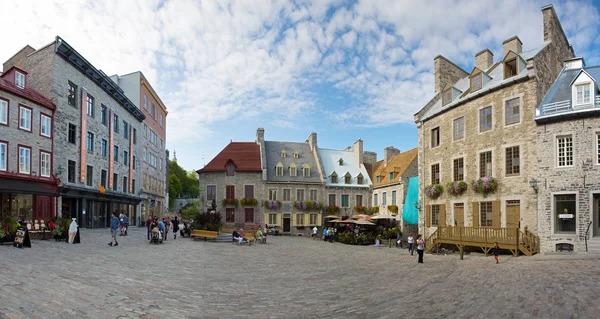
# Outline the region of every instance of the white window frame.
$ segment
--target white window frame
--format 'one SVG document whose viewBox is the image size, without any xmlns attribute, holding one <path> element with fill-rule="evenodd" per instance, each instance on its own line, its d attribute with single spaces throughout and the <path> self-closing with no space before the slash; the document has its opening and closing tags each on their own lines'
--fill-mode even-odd
<svg viewBox="0 0 600 319">
<path fill-rule="evenodd" d="M 566 168 L 573 167 L 575 161 L 574 145 L 573 134 L 562 134 L 555 137 L 556 145 L 556 157 L 555 155 L 556 163 L 556 168 Z M 561 153 L 560 140 L 565 139 L 564 144 L 565 142 L 565 153 L 564 157 L 565 165 L 561 165 L 561 158 L 560 151 Z M 568 150 L 566 143 L 570 137 L 570 148 L 571 154 L 570 165 L 568 165 L 568 158 L 566 153 Z"/>
<path fill-rule="evenodd" d="M 31 129 L 32 119 L 32 115 L 33 111 L 30 109 L 23 106 L 19 106 L 19 128 L 23 130 L 25 130 L 31 132 L 32 128 Z M 23 112 L 26 111 L 24 112 L 29 114 L 25 117 L 25 121 L 28 126 L 29 127 L 22 126 L 22 122 L 24 118 L 23 116 Z"/>
<path fill-rule="evenodd" d="M 562 195 L 575 195 L 576 201 L 576 206 L 577 210 L 576 213 L 576 217 L 581 211 L 577 208 L 579 208 L 580 198 L 578 192 L 568 191 L 563 191 L 559 192 L 551 192 L 550 195 L 551 208 L 550 211 L 555 218 L 554 214 L 555 210 L 555 197 Z M 575 233 L 556 232 L 555 221 L 553 217 L 550 221 L 551 225 L 551 235 L 563 238 L 579 238 L 579 218 L 575 218 L 576 225 L 575 228 Z M 593 197 L 594 193 L 589 195 L 591 195 L 592 204 L 593 202 Z M 522 204 L 523 207 L 523 201 Z"/>
<path fill-rule="evenodd" d="M 456 141 L 461 141 L 465 140 L 465 122 L 466 120 L 464 115 L 452 119 L 451 128 L 452 126 L 452 138 L 453 142 Z M 456 138 L 455 133 L 455 124 L 457 120 L 461 119 L 462 117 L 462 137 L 458 138 Z"/>
<path fill-rule="evenodd" d="M 479 215 L 478 213 L 479 219 L 479 227 L 485 227 L 492 228 L 493 226 L 493 202 L 491 201 L 482 201 L 478 203 L 479 211 Z M 490 208 L 489 215 L 491 215 L 491 219 L 488 219 L 491 221 L 491 225 L 487 225 L 487 216 L 488 212 L 486 212 L 486 226 L 481 226 L 483 225 L 482 220 L 482 211 L 483 203 L 488 203 L 490 204 Z"/>
<path fill-rule="evenodd" d="M 20 88 L 25 88 L 25 75 L 22 73 L 18 71 L 15 71 L 15 85 Z"/>
<path fill-rule="evenodd" d="M 8 100 L 0 99 L 0 124 L 4 125 L 8 125 L 9 117 L 9 102 Z"/>
<path fill-rule="evenodd" d="M 284 188 L 282 194 L 282 201 L 287 201 L 285 202 L 291 201 L 291 189 L 289 188 Z M 286 190 L 288 195 L 286 200 Z"/>
<path fill-rule="evenodd" d="M 277 198 L 277 189 L 272 188 L 268 190 L 269 200 L 275 200 L 276 202 Z"/>
<path fill-rule="evenodd" d="M 492 165 L 491 176 L 488 177 L 494 177 L 494 171 L 495 167 L 494 160 L 494 155 L 495 151 L 494 148 L 486 148 L 488 149 L 483 149 L 478 151 L 476 160 L 477 162 L 477 169 L 476 176 L 481 179 L 480 175 L 481 169 L 481 163 L 480 159 L 482 153 L 491 152 Z M 465 174 L 465 179 L 466 177 L 466 172 Z"/>
<path fill-rule="evenodd" d="M 433 184 L 433 181 L 431 180 L 432 172 L 432 167 L 437 164 L 439 167 L 440 168 L 439 173 L 439 182 L 442 183 L 442 165 L 441 161 L 436 161 L 438 162 L 433 162 L 429 164 L 428 174 L 429 174 L 428 178 L 430 182 L 429 185 Z"/>
<path fill-rule="evenodd" d="M 523 107 L 524 95 L 525 94 L 521 93 L 520 94 L 511 96 L 503 99 L 502 104 L 502 113 L 503 123 L 504 127 L 509 127 L 517 125 L 522 123 L 523 121 Z M 506 102 L 514 99 L 518 98 L 519 100 L 519 121 L 517 122 L 507 124 L 506 121 Z M 492 123 L 494 123 L 493 118 L 492 119 Z"/>
<path fill-rule="evenodd" d="M 45 177 L 50 177 L 51 173 L 51 154 L 47 152 L 41 151 L 40 154 L 40 176 Z"/>
<path fill-rule="evenodd" d="M 318 203 L 318 189 L 309 189 L 309 200 L 313 201 L 317 201 Z M 315 193 L 315 199 L 312 199 L 312 191 L 316 192 Z"/>
<path fill-rule="evenodd" d="M 490 132 L 494 130 L 495 123 L 494 110 L 494 106 L 490 104 L 491 105 L 486 105 L 479 108 L 477 114 L 477 129 L 479 134 L 484 134 L 488 132 Z M 491 111 L 491 126 L 489 129 L 482 131 L 481 128 L 481 111 L 485 109 L 490 107 Z"/>
<path fill-rule="evenodd" d="M 8 143 L 6 142 L 0 142 L 0 148 L 4 147 L 4 154 L 0 153 L 0 171 L 8 171 Z"/>
<path fill-rule="evenodd" d="M 593 83 L 589 82 L 585 83 L 583 83 L 575 84 L 574 92 L 575 94 L 574 99 L 573 101 L 575 106 L 580 105 L 586 105 L 591 104 L 594 102 L 594 98 L 593 89 L 592 87 Z M 582 91 L 582 98 L 580 102 L 579 99 L 578 90 L 580 87 L 583 88 L 587 87 L 589 91 L 589 95 L 590 99 L 587 103 L 585 100 L 585 90 Z"/>
<path fill-rule="evenodd" d="M 52 127 L 52 118 L 44 114 L 41 114 L 40 121 L 40 135 L 50 138 L 51 137 Z M 45 122 L 47 125 L 47 127 L 48 128 L 44 129 L 45 125 L 44 126 Z M 46 131 L 46 133 L 43 132 Z"/>
<path fill-rule="evenodd" d="M 452 173 L 451 177 L 451 181 L 454 182 L 455 173 L 454 162 L 455 160 L 462 159 L 463 161 L 462 170 L 463 168 L 463 177 L 462 181 L 466 181 L 468 180 L 467 177 L 467 157 L 465 154 L 461 154 L 461 155 L 456 156 L 451 159 L 451 169 Z"/>
<path fill-rule="evenodd" d="M 31 149 L 24 147 L 19 146 L 18 148 L 19 152 L 18 156 L 19 160 L 19 165 L 18 170 L 20 174 L 25 174 L 30 175 L 31 173 Z M 21 154 L 22 155 L 21 151 L 23 150 L 28 154 L 27 163 L 23 163 Z M 22 165 L 26 165 L 27 170 L 23 169 Z"/>
</svg>

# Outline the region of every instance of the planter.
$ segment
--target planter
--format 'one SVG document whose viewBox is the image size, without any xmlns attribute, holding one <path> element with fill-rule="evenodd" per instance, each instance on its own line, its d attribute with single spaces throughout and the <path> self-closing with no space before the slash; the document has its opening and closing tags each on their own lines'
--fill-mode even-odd
<svg viewBox="0 0 600 319">
<path fill-rule="evenodd" d="M 397 205 L 388 205 L 387 208 L 390 213 L 394 215 L 397 214 L 399 209 Z"/>
<path fill-rule="evenodd" d="M 326 213 L 334 214 L 338 213 L 340 211 L 340 207 L 338 206 L 328 206 L 326 210 L 328 212 Z"/>
<path fill-rule="evenodd" d="M 458 196 L 462 194 L 468 189 L 468 185 L 466 182 L 462 181 L 458 181 L 454 182 L 449 182 L 446 187 L 446 189 L 448 193 L 453 195 Z"/>
<path fill-rule="evenodd" d="M 425 195 L 431 199 L 435 199 L 439 197 L 443 192 L 444 189 L 443 189 L 442 185 L 438 184 L 434 184 L 425 188 Z"/>
<path fill-rule="evenodd" d="M 496 180 L 492 177 L 486 177 L 488 176 L 481 178 L 472 182 L 472 187 L 474 191 L 481 194 L 485 194 L 493 192 L 497 189 L 498 185 Z"/>
<path fill-rule="evenodd" d="M 268 209 L 276 210 L 280 208 L 282 204 L 281 201 L 277 200 L 265 200 L 264 203 L 264 207 L 266 207 Z"/>
<path fill-rule="evenodd" d="M 237 199 L 233 198 L 234 199 L 223 199 L 222 204 L 223 207 L 228 206 L 235 206 L 237 209 L 239 202 Z"/>
<path fill-rule="evenodd" d="M 242 206 L 256 206 L 258 205 L 258 201 L 254 198 L 243 198 L 240 202 Z"/>
</svg>

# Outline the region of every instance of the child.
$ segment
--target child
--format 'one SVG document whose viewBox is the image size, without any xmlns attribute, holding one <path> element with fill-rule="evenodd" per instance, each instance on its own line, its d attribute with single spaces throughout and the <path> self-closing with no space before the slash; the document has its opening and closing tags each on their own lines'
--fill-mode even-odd
<svg viewBox="0 0 600 319">
<path fill-rule="evenodd" d="M 381 237 L 379 234 L 378 237 L 376 239 L 375 247 L 380 247 Z"/>
<path fill-rule="evenodd" d="M 499 243 L 495 242 L 495 246 L 493 247 L 493 251 L 494 257 L 496 261 L 496 264 L 500 263 L 499 262 L 499 249 L 500 249 L 498 244 Z"/>
</svg>

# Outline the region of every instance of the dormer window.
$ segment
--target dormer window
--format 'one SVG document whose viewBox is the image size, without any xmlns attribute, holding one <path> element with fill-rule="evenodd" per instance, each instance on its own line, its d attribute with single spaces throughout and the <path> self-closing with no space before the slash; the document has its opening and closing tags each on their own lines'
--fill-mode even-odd
<svg viewBox="0 0 600 319">
<path fill-rule="evenodd" d="M 280 162 L 276 165 L 275 170 L 276 176 L 283 176 L 283 164 Z"/>
<path fill-rule="evenodd" d="M 286 156 L 286 151 L 284 150 L 282 150 L 280 154 L 282 158 L 285 158 Z"/>
<path fill-rule="evenodd" d="M 471 84 L 471 92 L 476 91 L 482 88 L 482 73 L 478 73 L 478 74 L 472 76 L 470 80 L 471 81 L 470 86 Z"/>
<path fill-rule="evenodd" d="M 351 184 L 351 179 L 352 179 L 350 174 L 348 172 L 344 177 L 345 184 Z"/>
<path fill-rule="evenodd" d="M 293 157 L 297 159 L 298 157 L 299 159 L 299 155 L 297 151 L 296 150 L 293 154 Z"/>
<path fill-rule="evenodd" d="M 394 172 L 390 172 L 389 175 L 390 182 L 391 181 L 393 181 L 394 177 Z"/>
<path fill-rule="evenodd" d="M 25 86 L 25 75 L 17 71 L 15 71 L 15 85 L 20 88 L 24 88 Z"/>
<path fill-rule="evenodd" d="M 295 164 L 293 163 L 292 163 L 289 168 L 289 175 L 294 177 L 297 176 L 297 168 Z"/>
<path fill-rule="evenodd" d="M 308 164 L 304 164 L 302 170 L 302 176 L 305 177 L 310 177 L 310 166 Z"/>
<path fill-rule="evenodd" d="M 443 90 L 442 97 L 442 104 L 443 106 L 449 104 L 451 101 L 452 103 L 452 90 L 453 89 L 449 88 L 444 91 Z"/>
<path fill-rule="evenodd" d="M 591 83 L 586 83 L 588 84 L 584 84 L 576 85 L 576 94 L 575 105 L 590 104 L 591 102 Z"/>
<path fill-rule="evenodd" d="M 331 176 L 331 183 L 333 184 L 337 184 L 338 182 L 338 176 L 334 171 Z"/>
<path fill-rule="evenodd" d="M 359 174 L 357 177 L 357 184 L 360 185 L 364 184 L 364 178 L 362 174 Z"/>
<path fill-rule="evenodd" d="M 231 162 L 229 162 L 226 167 L 226 176 L 234 176 L 235 174 L 235 165 Z"/>
<path fill-rule="evenodd" d="M 341 157 L 338 161 L 339 165 L 342 166 L 343 166 L 343 160 Z"/>
<path fill-rule="evenodd" d="M 517 59 L 515 58 L 513 59 L 511 59 L 504 62 L 504 79 L 509 78 L 513 76 L 517 75 Z"/>
<path fill-rule="evenodd" d="M 381 179 L 380 176 L 377 176 L 376 179 L 376 183 L 380 183 Z"/>
</svg>

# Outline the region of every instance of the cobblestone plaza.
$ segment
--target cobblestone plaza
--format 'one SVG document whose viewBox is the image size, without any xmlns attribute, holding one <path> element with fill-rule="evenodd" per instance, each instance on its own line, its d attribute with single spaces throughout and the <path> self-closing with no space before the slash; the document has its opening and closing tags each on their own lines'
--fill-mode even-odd
<svg viewBox="0 0 600 319">
<path fill-rule="evenodd" d="M 492 258 L 476 254 L 466 255 L 462 262 L 456 253 L 445 256 L 425 255 L 425 265 L 417 265 L 416 256 L 410 256 L 405 250 L 334 244 L 298 237 L 270 237 L 267 245 L 242 246 L 171 238 L 162 245 L 148 245 L 143 229 L 132 229 L 129 236 L 120 238 L 119 247 L 108 247 L 109 230 L 82 230 L 82 244 L 71 245 L 61 242 L 33 240 L 31 249 L 18 249 L 5 245 L 0 248 L 0 318 L 164 318 L 168 317 L 201 318 L 460 318 L 597 318 L 600 307 L 596 299 L 599 294 L 600 262 L 594 255 L 568 259 L 556 256 L 519 257 L 501 256 L 501 263 L 497 265 Z"/>
</svg>

